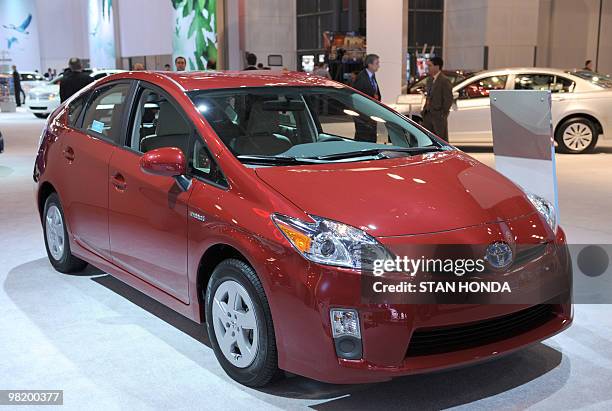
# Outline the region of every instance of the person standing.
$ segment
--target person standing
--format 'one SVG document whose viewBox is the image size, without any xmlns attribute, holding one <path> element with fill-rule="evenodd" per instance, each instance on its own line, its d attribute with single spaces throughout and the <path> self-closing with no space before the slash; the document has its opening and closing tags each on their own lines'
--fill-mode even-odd
<svg viewBox="0 0 612 411">
<path fill-rule="evenodd" d="M 586 60 L 585 65 L 583 69 L 585 71 L 593 71 L 593 67 L 592 62 L 591 60 Z"/>
<path fill-rule="evenodd" d="M 448 142 L 448 115 L 453 102 L 453 96 L 452 85 L 449 79 L 442 73 L 443 61 L 441 57 L 433 57 L 427 61 L 429 77 L 427 83 L 426 101 L 422 112 L 423 126 L 444 140 Z"/>
<path fill-rule="evenodd" d="M 133 71 L 144 71 L 145 69 L 145 67 L 143 63 L 135 63 L 133 67 Z"/>
<path fill-rule="evenodd" d="M 328 69 L 327 68 L 325 63 L 316 63 L 312 74 L 316 76 L 328 79 L 332 79 Z"/>
<path fill-rule="evenodd" d="M 353 87 L 367 95 L 381 102 L 381 94 L 379 86 L 376 79 L 376 73 L 380 68 L 380 60 L 378 55 L 374 54 L 370 54 L 366 56 L 364 64 L 365 68 L 359 73 Z"/>
<path fill-rule="evenodd" d="M 60 84 L 60 100 L 62 103 L 83 88 L 94 81 L 91 76 L 83 72 L 82 64 L 79 58 L 71 58 L 68 63 L 69 69 L 65 72 Z"/>
<path fill-rule="evenodd" d="M 256 55 L 252 53 L 248 53 L 246 57 L 247 65 L 248 66 L 244 69 L 245 71 L 258 70 L 256 66 L 257 62 L 257 57 Z"/>
<path fill-rule="evenodd" d="M 379 101 L 381 100 L 381 94 L 379 86 L 376 79 L 376 74 L 380 67 L 380 60 L 378 55 L 374 54 L 370 54 L 365 57 L 364 64 L 364 69 L 358 74 L 353 86 L 353 88 Z M 362 116 L 354 117 L 355 127 L 355 140 L 360 141 L 377 143 L 377 122 Z"/>
<path fill-rule="evenodd" d="M 181 72 L 186 71 L 186 61 L 185 57 L 181 56 L 177 56 L 175 59 L 175 64 L 176 70 L 177 72 Z"/>
<path fill-rule="evenodd" d="M 21 94 L 23 93 L 25 97 L 25 94 L 22 89 L 21 84 L 21 80 L 19 72 L 18 73 L 17 68 L 14 64 L 12 67 L 13 71 L 12 75 L 13 77 L 13 82 L 16 105 L 18 107 L 22 106 L 21 105 Z"/>
</svg>

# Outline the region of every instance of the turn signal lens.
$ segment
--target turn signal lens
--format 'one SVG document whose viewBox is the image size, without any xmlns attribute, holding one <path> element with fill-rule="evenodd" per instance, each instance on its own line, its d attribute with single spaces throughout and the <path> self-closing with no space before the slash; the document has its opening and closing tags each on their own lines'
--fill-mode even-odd
<svg viewBox="0 0 612 411">
<path fill-rule="evenodd" d="M 298 250 L 303 253 L 310 251 L 311 245 L 311 239 L 305 234 L 293 228 L 286 225 L 281 222 L 277 223 L 278 227 L 287 237 Z"/>
<path fill-rule="evenodd" d="M 360 332 L 359 317 L 356 310 L 348 309 L 332 309 L 330 312 L 332 331 L 333 338 L 337 338 L 343 336 L 352 336 L 357 338 L 361 338 Z"/>
</svg>

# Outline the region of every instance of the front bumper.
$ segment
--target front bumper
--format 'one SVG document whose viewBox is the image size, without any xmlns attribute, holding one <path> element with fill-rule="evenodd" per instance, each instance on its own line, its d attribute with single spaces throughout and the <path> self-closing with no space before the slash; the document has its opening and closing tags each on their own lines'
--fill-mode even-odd
<svg viewBox="0 0 612 411">
<path fill-rule="evenodd" d="M 33 113 L 38 114 L 49 114 L 59 106 L 59 102 L 54 100 L 42 99 L 35 99 L 29 98 L 27 101 L 28 110 Z"/>
<path fill-rule="evenodd" d="M 271 291 L 273 295 L 270 299 L 279 351 L 279 366 L 286 371 L 331 383 L 360 383 L 385 381 L 394 377 L 457 367 L 497 357 L 550 337 L 568 327 L 572 322 L 571 289 L 565 289 L 550 305 L 548 296 L 529 304 L 398 304 L 388 303 L 364 304 L 361 275 L 353 271 L 321 266 L 307 262 L 299 256 L 288 258 L 285 254 L 286 270 L 292 267 L 291 273 L 301 273 L 296 283 L 287 276 L 280 275 L 274 279 Z M 338 359 L 332 335 L 329 312 L 331 308 L 355 308 L 359 314 L 363 355 L 359 360 Z M 566 254 L 557 264 L 562 276 L 568 277 L 571 288 L 571 263 Z M 541 262 L 541 256 L 525 263 L 526 270 L 536 273 Z M 566 250 L 564 233 L 560 228 L 554 241 L 561 249 Z M 497 329 L 495 335 L 475 332 L 479 329 Z M 456 335 L 455 341 L 444 340 L 444 334 Z"/>
</svg>

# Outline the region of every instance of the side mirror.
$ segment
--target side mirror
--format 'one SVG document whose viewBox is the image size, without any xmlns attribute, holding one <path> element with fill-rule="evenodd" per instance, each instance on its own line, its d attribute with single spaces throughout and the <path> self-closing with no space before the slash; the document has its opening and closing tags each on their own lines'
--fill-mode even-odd
<svg viewBox="0 0 612 411">
<path fill-rule="evenodd" d="M 453 94 L 453 100 L 457 101 L 455 100 L 459 99 L 460 96 L 458 91 L 454 91 Z"/>
<path fill-rule="evenodd" d="M 142 156 L 140 160 L 140 167 L 142 171 L 148 174 L 160 176 L 177 177 L 185 174 L 186 170 L 186 159 L 184 153 L 179 148 L 173 147 L 164 147 L 149 151 Z"/>
<path fill-rule="evenodd" d="M 174 147 L 163 147 L 146 152 L 140 159 L 140 168 L 144 173 L 154 175 L 171 177 L 175 178 L 177 184 L 185 191 L 189 190 L 192 181 L 185 176 L 186 170 L 186 157 L 181 149 Z"/>
</svg>

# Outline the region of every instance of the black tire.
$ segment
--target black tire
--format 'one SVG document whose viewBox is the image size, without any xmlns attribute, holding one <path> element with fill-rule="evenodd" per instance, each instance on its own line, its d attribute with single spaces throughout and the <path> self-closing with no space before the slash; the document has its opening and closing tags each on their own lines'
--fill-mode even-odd
<svg viewBox="0 0 612 411">
<path fill-rule="evenodd" d="M 597 127 L 592 120 L 582 117 L 575 117 L 564 121 L 563 123 L 558 126 L 555 135 L 555 139 L 558 145 L 558 151 L 562 153 L 579 154 L 589 153 L 593 151 L 597 143 L 599 135 Z M 566 130 L 577 127 L 584 129 L 586 126 L 590 131 L 592 138 L 589 144 L 584 145 L 584 147 L 569 147 L 563 137 Z"/>
<path fill-rule="evenodd" d="M 49 115 L 49 114 L 33 113 L 36 117 L 42 119 L 46 119 Z"/>
<path fill-rule="evenodd" d="M 72 273 L 82 271 L 88 264 L 71 253 L 69 240 L 64 213 L 58 195 L 54 192 L 47 197 L 45 203 L 42 222 L 46 251 L 50 262 L 56 270 L 62 273 Z M 63 252 L 59 258 L 54 257 L 49 247 L 47 232 L 47 226 L 46 221 L 49 209 L 54 206 L 58 208 L 62 221 L 62 227 L 64 235 L 64 241 Z"/>
<path fill-rule="evenodd" d="M 227 259 L 218 264 L 214 270 L 208 283 L 205 293 L 205 309 L 207 330 L 216 357 L 222 367 L 231 378 L 244 385 L 251 387 L 261 387 L 276 379 L 280 374 L 278 367 L 278 359 L 275 336 L 270 308 L 262 285 L 253 268 L 241 260 L 233 259 Z M 252 363 L 247 368 L 239 368 L 229 362 L 221 350 L 214 331 L 212 307 L 215 293 L 220 285 L 229 280 L 239 283 L 247 292 L 254 305 L 255 314 L 257 319 L 258 343 L 256 355 Z"/>
</svg>

